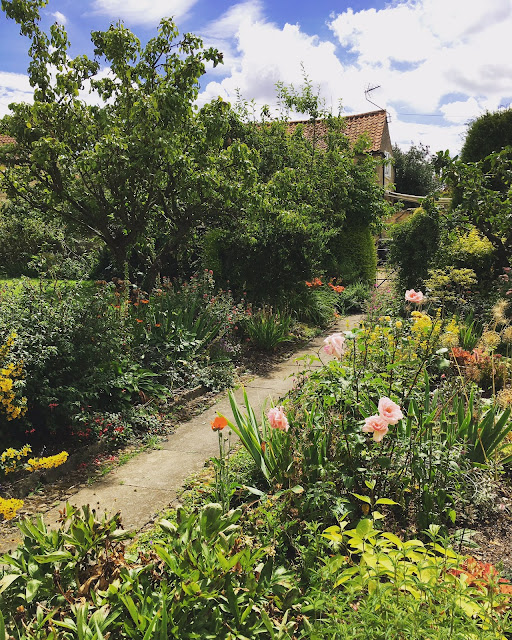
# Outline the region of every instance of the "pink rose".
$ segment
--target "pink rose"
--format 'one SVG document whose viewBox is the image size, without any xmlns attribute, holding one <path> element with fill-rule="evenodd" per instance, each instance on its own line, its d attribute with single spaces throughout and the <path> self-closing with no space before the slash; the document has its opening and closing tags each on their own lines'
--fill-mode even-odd
<svg viewBox="0 0 512 640">
<path fill-rule="evenodd" d="M 340 333 L 334 333 L 326 338 L 324 341 L 324 345 L 323 349 L 327 354 L 335 356 L 341 358 L 345 351 L 345 337 Z"/>
<path fill-rule="evenodd" d="M 420 291 L 417 292 L 413 289 L 405 291 L 405 300 L 413 303 L 418 304 L 422 303 L 424 299 L 424 294 Z"/>
<path fill-rule="evenodd" d="M 365 419 L 365 424 L 362 428 L 362 431 L 370 433 L 371 431 L 373 434 L 373 441 L 380 442 L 388 431 L 388 422 L 379 415 L 374 415 Z"/>
<path fill-rule="evenodd" d="M 379 416 L 389 424 L 393 425 L 403 418 L 403 414 L 399 406 L 387 397 L 382 397 L 379 401 L 378 406 Z"/>
<path fill-rule="evenodd" d="M 287 432 L 289 428 L 289 424 L 285 414 L 283 406 L 279 406 L 270 409 L 267 414 L 267 417 L 272 428 L 280 430 Z"/>
</svg>

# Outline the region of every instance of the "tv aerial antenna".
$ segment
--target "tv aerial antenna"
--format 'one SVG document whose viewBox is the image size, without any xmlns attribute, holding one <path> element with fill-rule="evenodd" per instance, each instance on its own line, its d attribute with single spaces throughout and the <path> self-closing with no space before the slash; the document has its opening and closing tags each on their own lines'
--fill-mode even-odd
<svg viewBox="0 0 512 640">
<path fill-rule="evenodd" d="M 372 101 L 369 97 L 372 91 L 381 88 L 381 85 L 379 85 L 371 86 L 369 83 L 367 87 L 364 91 L 365 99 L 380 110 L 385 110 L 384 108 Z M 388 121 L 389 123 L 389 118 Z"/>
</svg>

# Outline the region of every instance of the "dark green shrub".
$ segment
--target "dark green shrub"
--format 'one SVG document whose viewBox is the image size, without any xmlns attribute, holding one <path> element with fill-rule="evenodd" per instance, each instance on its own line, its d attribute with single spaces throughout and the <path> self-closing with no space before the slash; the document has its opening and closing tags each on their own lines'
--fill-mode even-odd
<svg viewBox="0 0 512 640">
<path fill-rule="evenodd" d="M 209 233 L 206 241 L 209 264 L 221 269 L 216 276 L 231 287 L 236 294 L 241 294 L 246 290 L 248 299 L 258 304 L 277 304 L 283 296 L 294 290 L 302 289 L 306 280 L 319 271 L 320 257 L 324 252 L 325 242 L 323 230 L 317 226 L 284 214 L 280 215 L 276 214 L 272 219 L 267 219 L 260 222 L 240 227 L 235 235 L 228 231 Z"/>
<path fill-rule="evenodd" d="M 56 277 L 77 279 L 88 275 L 96 256 L 95 243 L 85 239 L 80 239 L 69 232 L 62 223 L 52 220 L 46 220 L 39 214 L 8 202 L 0 210 L 0 274 L 5 277 L 36 276 L 41 272 L 50 272 Z"/>
<path fill-rule="evenodd" d="M 439 223 L 439 214 L 435 208 L 431 207 L 427 210 L 418 208 L 409 219 L 394 226 L 391 231 L 392 240 L 388 257 L 388 263 L 398 268 L 398 282 L 400 289 L 421 288 L 428 275 L 429 268 L 438 249 L 440 236 Z"/>
<path fill-rule="evenodd" d="M 365 309 L 370 293 L 370 289 L 367 283 L 360 281 L 345 287 L 344 291 L 339 296 L 338 307 L 342 313 L 360 313 Z"/>
<path fill-rule="evenodd" d="M 393 156 L 395 171 L 395 189 L 398 193 L 414 195 L 426 195 L 432 192 L 436 187 L 436 183 L 433 165 L 428 147 L 421 144 L 417 147 L 413 145 L 405 152 L 397 145 L 393 145 Z"/>
<path fill-rule="evenodd" d="M 35 431 L 34 439 L 45 439 L 49 431 L 62 435 L 70 416 L 84 407 L 99 410 L 108 406 L 112 411 L 118 405 L 112 391 L 115 374 L 110 363 L 119 359 L 126 338 L 115 316 L 110 297 L 86 284 L 33 283 L 25 280 L 4 289 L 0 301 L 0 334 L 5 337 L 13 330 L 17 333 L 16 348 L 24 363 L 26 382 L 24 390 L 28 408 L 26 416 L 15 421 L 0 423 L 2 438 L 8 436 L 14 440 L 25 441 L 24 430 Z"/>
<path fill-rule="evenodd" d="M 490 154 L 494 152 L 499 151 L 508 145 L 512 145 L 512 109 L 505 110 L 492 113 L 488 112 L 473 121 L 469 126 L 465 141 L 461 150 L 460 159 L 464 162 L 476 162 L 483 159 Z"/>
<path fill-rule="evenodd" d="M 377 256 L 375 241 L 371 229 L 367 227 L 355 227 L 341 230 L 328 242 L 328 248 L 332 256 L 332 263 L 324 265 L 326 272 L 341 278 L 345 286 L 360 281 L 364 283 L 373 284 L 376 278 Z"/>
</svg>

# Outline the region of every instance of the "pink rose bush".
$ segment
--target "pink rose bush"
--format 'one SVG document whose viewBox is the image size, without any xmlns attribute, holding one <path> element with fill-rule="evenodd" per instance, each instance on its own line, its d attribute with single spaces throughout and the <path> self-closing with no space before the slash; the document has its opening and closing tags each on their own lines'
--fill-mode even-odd
<svg viewBox="0 0 512 640">
<path fill-rule="evenodd" d="M 345 337 L 340 333 L 334 333 L 326 338 L 324 341 L 324 345 L 323 349 L 327 354 L 335 356 L 341 358 L 345 351 Z"/>
<path fill-rule="evenodd" d="M 387 397 L 383 397 L 379 399 L 378 407 L 379 415 L 391 425 L 397 424 L 399 420 L 403 419 L 403 414 L 399 406 Z"/>
<path fill-rule="evenodd" d="M 417 304 L 421 304 L 424 300 L 424 294 L 420 291 L 416 291 L 413 289 L 409 290 L 406 290 L 405 295 L 405 299 L 407 302 L 411 302 Z"/>
<path fill-rule="evenodd" d="M 373 441 L 380 442 L 389 430 L 388 424 L 383 418 L 378 415 L 374 415 L 365 419 L 365 424 L 362 428 L 362 431 L 370 433 L 373 433 Z"/>
<path fill-rule="evenodd" d="M 282 406 L 271 408 L 267 413 L 267 417 L 269 421 L 271 427 L 275 429 L 287 432 L 289 428 L 289 424 L 285 414 Z"/>
<path fill-rule="evenodd" d="M 371 416 L 365 419 L 365 424 L 362 428 L 363 432 L 373 433 L 373 440 L 376 442 L 381 442 L 384 436 L 389 431 L 389 425 L 393 425 L 403 418 L 403 414 L 399 406 L 387 397 L 383 397 L 379 399 L 378 408 L 379 414 Z"/>
</svg>

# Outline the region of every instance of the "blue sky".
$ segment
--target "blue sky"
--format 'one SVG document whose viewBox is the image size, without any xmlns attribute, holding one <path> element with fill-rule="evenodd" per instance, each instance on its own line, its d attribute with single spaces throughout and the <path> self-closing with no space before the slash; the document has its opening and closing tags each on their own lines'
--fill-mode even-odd
<svg viewBox="0 0 512 640">
<path fill-rule="evenodd" d="M 242 0 L 51 0 L 43 13 L 42 26 L 47 27 L 55 20 L 65 24 L 72 44 L 71 55 L 85 53 L 92 55 L 89 37 L 90 30 L 105 29 L 113 22 L 121 19 L 144 41 L 153 35 L 160 17 L 174 15 L 180 31 L 189 31 L 201 36 L 207 45 L 217 46 L 225 55 L 225 64 L 204 76 L 198 102 L 202 103 L 219 96 L 234 101 L 237 89 L 257 106 L 275 103 L 275 82 L 280 81 L 300 86 L 303 66 L 325 100 L 326 106 L 336 111 L 341 101 L 344 114 L 370 111 L 376 108 L 365 99 L 365 88 L 378 86 L 371 94 L 372 101 L 389 111 L 391 139 L 404 148 L 421 142 L 434 151 L 445 148 L 457 154 L 469 120 L 489 110 L 493 111 L 512 102 L 512 0 L 397 0 L 390 2 L 363 0 L 318 0 L 314 1 Z M 19 34 L 17 26 L 0 14 L 0 116 L 7 113 L 9 102 L 32 99 L 26 74 L 28 41 Z"/>
</svg>

